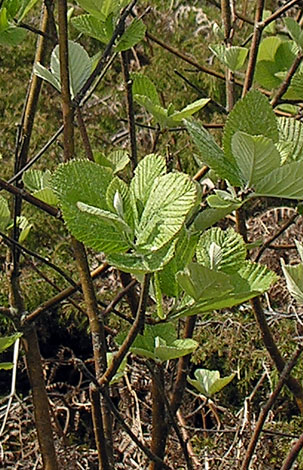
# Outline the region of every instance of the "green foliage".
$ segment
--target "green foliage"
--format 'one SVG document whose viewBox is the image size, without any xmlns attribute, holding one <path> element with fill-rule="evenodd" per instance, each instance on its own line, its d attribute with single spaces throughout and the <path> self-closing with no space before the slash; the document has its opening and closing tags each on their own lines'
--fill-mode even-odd
<svg viewBox="0 0 303 470">
<path fill-rule="evenodd" d="M 220 391 L 227 385 L 232 381 L 235 376 L 235 373 L 223 378 L 220 378 L 220 371 L 215 371 L 204 369 L 197 369 L 194 374 L 196 379 L 195 380 L 187 378 L 188 382 L 198 390 L 204 396 L 209 398 L 216 393 Z"/>
<path fill-rule="evenodd" d="M 33 194 L 37 198 L 50 205 L 56 206 L 58 204 L 58 200 L 51 188 L 51 182 L 50 184 L 51 176 L 51 172 L 48 170 L 43 171 L 41 170 L 31 170 L 26 171 L 23 175 L 23 181 L 25 185 Z"/>
<path fill-rule="evenodd" d="M 53 188 L 57 195 L 61 204 L 64 217 L 70 231 L 80 240 L 92 247 L 110 255 L 109 260 L 120 269 L 130 272 L 146 272 L 161 269 L 173 256 L 176 240 L 174 240 L 181 230 L 189 214 L 198 201 L 198 188 L 184 173 L 166 173 L 165 161 L 162 157 L 151 154 L 143 159 L 137 167 L 129 188 L 123 181 L 113 175 L 110 169 L 88 161 L 74 161 L 59 167 L 53 178 Z M 132 248 L 134 253 L 124 253 Z"/>
<path fill-rule="evenodd" d="M 151 113 L 156 122 L 163 128 L 175 127 L 181 124 L 183 119 L 186 119 L 207 105 L 210 100 L 208 99 L 200 99 L 188 105 L 180 111 L 176 111 L 172 103 L 166 108 L 161 106 L 157 91 L 153 83 L 146 77 L 140 74 L 133 74 L 134 83 L 133 88 L 134 98 L 139 104 L 146 108 L 147 111 Z"/>
<path fill-rule="evenodd" d="M 303 46 L 303 32 L 298 22 L 293 19 L 294 18 L 288 17 L 284 18 L 284 22 L 292 39 L 293 39 L 300 50 L 302 50 Z"/>
<path fill-rule="evenodd" d="M 296 246 L 301 259 L 301 263 L 296 265 L 286 265 L 283 259 L 281 259 L 281 264 L 282 270 L 286 280 L 287 287 L 290 293 L 299 304 L 303 304 L 303 245 L 296 241 Z"/>
<path fill-rule="evenodd" d="M 83 47 L 79 44 L 72 41 L 68 41 L 69 65 L 70 91 L 72 98 L 80 91 L 90 75 L 92 70 L 92 61 Z M 51 55 L 51 59 L 50 70 L 49 70 L 39 63 L 35 63 L 34 71 L 36 75 L 45 80 L 55 87 L 59 92 L 61 91 L 60 74 L 59 45 L 57 45 L 54 49 Z"/>
<path fill-rule="evenodd" d="M 17 339 L 21 337 L 23 335 L 20 333 L 16 333 L 12 335 L 0 337 L 0 353 L 1 353 L 7 349 L 15 343 Z M 13 367 L 13 363 L 9 362 L 4 362 L 0 363 L 0 369 L 7 370 L 11 369 Z"/>
<path fill-rule="evenodd" d="M 133 344 L 129 350 L 133 353 L 153 360 L 159 362 L 164 362 L 169 360 L 178 358 L 191 353 L 198 347 L 198 343 L 192 339 L 177 339 L 177 335 L 175 327 L 172 323 L 163 323 L 165 324 L 151 325 L 146 325 L 144 329 L 144 333 L 137 336 Z M 126 334 L 120 334 L 116 340 L 121 344 Z"/>
<path fill-rule="evenodd" d="M 1 231 L 5 231 L 11 219 L 10 212 L 7 201 L 6 200 L 3 196 L 0 195 L 0 229 Z"/>
<path fill-rule="evenodd" d="M 244 47 L 233 46 L 228 48 L 223 45 L 216 44 L 216 45 L 209 46 L 210 50 L 214 53 L 219 60 L 232 71 L 234 72 L 241 69 L 245 62 L 248 53 L 248 49 Z"/>
<path fill-rule="evenodd" d="M 0 44 L 10 46 L 16 46 L 24 40 L 27 33 L 26 30 L 18 26 L 18 22 L 21 22 L 28 13 L 33 7 L 38 0 L 5 0 L 1 3 L 0 12 Z M 14 20 L 16 20 L 16 25 Z"/>
</svg>

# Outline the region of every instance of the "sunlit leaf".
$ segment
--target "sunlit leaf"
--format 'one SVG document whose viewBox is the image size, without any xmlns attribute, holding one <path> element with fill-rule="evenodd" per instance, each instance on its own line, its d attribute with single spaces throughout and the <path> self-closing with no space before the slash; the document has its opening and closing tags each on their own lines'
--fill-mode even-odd
<svg viewBox="0 0 303 470">
<path fill-rule="evenodd" d="M 120 52 L 127 50 L 133 47 L 145 37 L 146 27 L 142 20 L 135 18 L 132 22 L 127 28 L 118 42 L 116 46 L 116 50 Z"/>
<path fill-rule="evenodd" d="M 0 229 L 1 231 L 5 231 L 11 219 L 10 212 L 7 200 L 1 195 L 0 196 Z"/>
<path fill-rule="evenodd" d="M 232 381 L 235 376 L 235 373 L 221 379 L 219 371 L 215 371 L 204 369 L 197 369 L 194 374 L 196 378 L 195 380 L 187 378 L 188 382 L 192 385 L 203 395 L 207 397 L 210 397 L 221 390 Z"/>
<path fill-rule="evenodd" d="M 22 333 L 16 333 L 10 336 L 4 336 L 0 337 L 0 353 L 1 353 L 15 343 L 16 340 L 22 336 Z"/>
<path fill-rule="evenodd" d="M 283 166 L 274 170 L 257 183 L 255 185 L 256 196 L 280 197 L 292 199 L 303 199 L 303 188 L 302 184 L 303 172 L 303 161 L 299 161 L 283 165 Z"/>
</svg>

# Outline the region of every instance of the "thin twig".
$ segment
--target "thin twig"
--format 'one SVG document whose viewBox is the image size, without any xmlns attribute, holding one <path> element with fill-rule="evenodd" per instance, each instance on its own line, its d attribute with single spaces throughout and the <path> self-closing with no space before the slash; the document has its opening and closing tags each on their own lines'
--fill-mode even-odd
<svg viewBox="0 0 303 470">
<path fill-rule="evenodd" d="M 252 436 L 242 465 L 240 470 L 248 470 L 250 463 L 252 457 L 259 438 L 260 433 L 263 427 L 268 414 L 276 400 L 284 384 L 289 376 L 291 371 L 296 364 L 299 357 L 303 350 L 303 346 L 299 346 L 296 350 L 291 359 L 286 363 L 284 367 L 277 385 L 265 404 L 260 413 L 254 432 Z"/>
<path fill-rule="evenodd" d="M 301 434 L 301 435 L 297 441 L 293 446 L 286 458 L 281 469 L 282 470 L 290 470 L 293 464 L 297 458 L 299 453 L 303 447 L 303 434 Z"/>
<path fill-rule="evenodd" d="M 291 80 L 295 73 L 299 67 L 302 61 L 303 56 L 300 52 L 295 59 L 286 76 L 284 80 L 271 102 L 272 107 L 273 107 L 277 106 L 281 98 L 286 92 L 291 84 Z"/>
</svg>

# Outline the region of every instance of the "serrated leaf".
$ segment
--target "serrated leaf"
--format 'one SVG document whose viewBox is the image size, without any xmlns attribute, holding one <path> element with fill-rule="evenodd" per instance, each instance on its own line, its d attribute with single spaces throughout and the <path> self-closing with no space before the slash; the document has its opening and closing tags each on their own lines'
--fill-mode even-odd
<svg viewBox="0 0 303 470">
<path fill-rule="evenodd" d="M 0 353 L 1 353 L 15 343 L 16 340 L 22 336 L 22 333 L 16 333 L 12 335 L 0 337 Z"/>
<path fill-rule="evenodd" d="M 133 95 L 141 95 L 145 96 L 150 99 L 151 102 L 155 105 L 160 105 L 160 101 L 158 93 L 156 88 L 153 82 L 146 76 L 142 74 L 136 73 L 135 73 L 131 75 L 133 82 L 132 89 Z"/>
<path fill-rule="evenodd" d="M 106 16 L 103 12 L 103 2 L 99 0 L 77 0 L 78 4 L 86 11 L 90 13 L 97 18 L 103 20 L 101 21 L 105 21 L 106 17 Z"/>
<path fill-rule="evenodd" d="M 181 270 L 192 260 L 197 242 L 198 237 L 197 235 L 193 235 L 183 228 L 180 234 L 179 234 L 174 257 L 164 267 L 158 274 L 161 290 L 165 295 L 172 297 L 178 297 L 181 291 L 181 289 L 176 279 L 176 273 Z"/>
<path fill-rule="evenodd" d="M 303 91 L 303 72 L 299 70 L 296 74 L 292 76 L 290 84 L 286 92 L 283 96 L 284 99 L 295 100 L 301 100 Z M 284 80 L 287 74 L 287 72 L 281 72 L 277 74 L 276 75 L 282 80 Z"/>
<path fill-rule="evenodd" d="M 119 52 L 127 50 L 133 47 L 145 37 L 146 27 L 142 20 L 135 18 L 132 22 L 127 28 L 118 42 L 115 49 Z"/>
<path fill-rule="evenodd" d="M 220 374 L 219 371 L 213 371 L 205 369 L 197 369 L 194 374 L 196 378 L 196 380 L 191 379 L 187 378 L 188 382 L 192 385 L 203 395 L 207 397 L 210 397 L 221 390 L 232 381 L 235 376 L 235 373 L 223 378 L 220 378 Z"/>
<path fill-rule="evenodd" d="M 261 180 L 255 185 L 256 196 L 281 197 L 291 199 L 303 199 L 303 188 L 302 184 L 303 172 L 303 161 L 299 161 L 283 165 L 283 166 L 274 170 Z"/>
<path fill-rule="evenodd" d="M 246 181 L 247 187 L 252 187 L 265 176 L 273 170 L 280 166 L 281 158 L 279 153 L 272 140 L 263 136 L 252 136 L 240 131 L 234 134 L 232 138 L 232 151 L 243 177 L 243 180 Z"/>
<path fill-rule="evenodd" d="M 232 155 L 231 159 L 227 159 L 224 153 L 217 144 L 212 136 L 202 125 L 197 122 L 186 120 L 185 123 L 189 133 L 193 139 L 201 154 L 203 162 L 217 173 L 221 178 L 226 179 L 232 184 L 236 186 L 241 186 L 240 172 Z"/>
<path fill-rule="evenodd" d="M 290 265 L 286 265 L 283 259 L 281 259 L 281 265 L 284 276 L 286 280 L 287 288 L 289 292 L 295 300 L 301 304 L 303 304 L 303 264 L 299 264 L 295 266 Z"/>
<path fill-rule="evenodd" d="M 110 39 L 105 21 L 103 21 L 96 17 L 91 14 L 83 14 L 85 15 L 80 15 L 73 18 L 71 20 L 72 25 L 79 31 L 83 33 L 100 41 L 101 43 L 106 44 Z"/>
<path fill-rule="evenodd" d="M 278 140 L 278 130 L 276 116 L 267 98 L 260 92 L 256 90 L 252 90 L 242 99 L 237 102 L 228 117 L 224 130 L 223 141 L 224 147 L 224 151 L 228 159 L 233 162 L 234 158 L 232 152 L 232 137 L 236 132 L 241 131 L 251 135 L 262 135 L 271 139 L 272 139 L 275 144 Z"/>
<path fill-rule="evenodd" d="M 115 228 L 122 233 L 129 234 L 128 235 L 132 234 L 132 230 L 123 219 L 119 216 L 109 211 L 98 208 L 84 203 L 79 200 L 76 205 L 80 211 L 93 215 L 100 218 L 102 220 L 107 224 Z"/>
<path fill-rule="evenodd" d="M 94 249 L 108 253 L 126 251 L 130 246 L 115 227 L 110 225 L 100 218 L 88 213 L 82 212 L 77 208 L 77 202 L 79 201 L 106 211 L 108 208 L 106 202 L 106 191 L 112 179 L 112 171 L 93 162 L 77 160 L 59 166 L 52 178 L 52 187 L 60 202 L 64 218 L 69 230 L 76 238 Z"/>
<path fill-rule="evenodd" d="M 30 169 L 24 173 L 22 178 L 25 185 L 29 190 L 30 191 L 36 191 L 44 188 L 45 184 L 44 177 L 43 178 L 44 172 L 41 170 L 36 170 Z"/>
<path fill-rule="evenodd" d="M 215 271 L 209 268 L 196 263 L 190 263 L 183 271 L 179 271 L 176 276 L 178 282 L 185 292 L 197 301 L 216 297 L 218 293 L 222 294 L 226 294 L 232 290 L 228 275 L 218 271 Z"/>
<path fill-rule="evenodd" d="M 175 250 L 176 240 L 173 241 L 157 251 L 153 253 L 142 254 L 130 253 L 120 254 L 120 253 L 108 255 L 107 260 L 110 265 L 114 266 L 124 272 L 127 272 L 136 275 L 144 274 L 149 272 L 153 272 L 161 270 L 172 258 L 174 255 Z"/>
<path fill-rule="evenodd" d="M 262 40 L 258 49 L 257 62 L 264 61 L 273 61 L 275 60 L 275 56 L 279 47 L 282 43 L 282 41 L 279 37 L 275 36 L 269 36 L 271 37 L 267 37 Z"/>
<path fill-rule="evenodd" d="M 284 157 L 284 161 L 292 160 L 297 161 L 303 159 L 303 124 L 299 121 L 295 119 L 291 118 L 283 117 L 278 117 L 279 133 L 279 143 L 283 143 L 287 145 L 286 149 L 286 153 Z"/>
<path fill-rule="evenodd" d="M 157 177 L 166 173 L 166 163 L 164 157 L 155 154 L 151 154 L 146 156 L 140 161 L 135 170 L 133 178 L 130 185 L 130 191 L 133 197 L 135 206 L 134 211 L 138 212 L 140 218 L 141 217 L 142 211 L 150 195 L 154 182 Z"/>
<path fill-rule="evenodd" d="M 121 171 L 127 166 L 130 161 L 129 153 L 127 151 L 123 150 L 114 150 L 108 154 L 107 159 L 111 162 L 113 169 L 114 173 L 117 173 Z"/>
<path fill-rule="evenodd" d="M 148 250 L 157 251 L 176 236 L 181 229 L 185 221 L 188 214 L 197 203 L 197 190 L 196 186 L 187 175 L 180 173 L 171 173 L 166 175 L 160 176 L 155 179 L 151 188 L 149 197 L 144 208 L 136 233 L 136 244 L 137 248 L 144 251 Z"/>
<path fill-rule="evenodd" d="M 198 263 L 211 269 L 210 249 L 213 242 L 214 243 L 221 248 L 221 261 L 217 266 L 217 270 L 230 274 L 238 271 L 241 267 L 246 258 L 246 247 L 243 238 L 231 228 L 224 231 L 218 227 L 214 227 L 202 234 L 199 240 L 196 250 L 196 255 Z"/>
<path fill-rule="evenodd" d="M 0 229 L 1 231 L 5 231 L 11 219 L 10 212 L 7 200 L 1 195 L 0 196 Z"/>
</svg>

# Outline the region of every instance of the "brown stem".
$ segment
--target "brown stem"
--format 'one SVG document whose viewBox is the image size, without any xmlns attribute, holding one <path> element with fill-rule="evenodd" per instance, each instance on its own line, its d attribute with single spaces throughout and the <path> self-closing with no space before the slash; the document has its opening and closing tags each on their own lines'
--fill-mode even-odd
<svg viewBox="0 0 303 470">
<path fill-rule="evenodd" d="M 268 414 L 276 400 L 284 384 L 288 378 L 292 369 L 296 364 L 299 357 L 303 350 L 303 346 L 299 346 L 296 350 L 291 359 L 285 365 L 283 369 L 279 380 L 277 385 L 265 404 L 260 413 L 254 432 L 252 436 L 243 462 L 240 470 L 248 470 L 255 449 L 261 432 Z"/>
<path fill-rule="evenodd" d="M 55 449 L 53 435 L 50 418 L 50 409 L 44 382 L 40 351 L 35 327 L 32 325 L 24 329 L 22 341 L 26 357 L 26 363 L 31 386 L 34 406 L 34 412 L 37 434 L 43 462 L 43 468 L 46 470 L 59 470 Z"/>
<path fill-rule="evenodd" d="M 99 310 L 92 280 L 90 276 L 86 253 L 83 245 L 73 237 L 71 241 L 78 270 L 90 325 L 96 374 L 97 380 L 106 369 L 107 364 L 106 359 L 106 345 L 104 327 L 102 319 L 98 318 Z M 59 47 L 60 71 L 63 121 L 64 125 L 64 156 L 66 162 L 74 157 L 74 113 L 70 93 L 69 65 L 68 54 L 68 34 L 67 11 L 67 4 L 66 0 L 58 0 Z M 102 470 L 108 470 L 113 468 L 112 442 L 111 419 L 110 413 L 106 407 L 102 407 L 93 400 L 92 405 L 92 409 L 95 437 L 98 454 L 99 465 Z M 96 398 L 93 392 L 91 397 Z"/>
<path fill-rule="evenodd" d="M 94 161 L 93 151 L 92 150 L 89 138 L 83 117 L 81 109 L 77 106 L 76 113 L 77 121 L 81 136 L 85 151 L 86 156 L 88 160 Z"/>
<path fill-rule="evenodd" d="M 139 298 L 135 289 L 135 284 L 127 291 L 126 295 L 126 299 L 128 303 L 133 317 L 135 317 L 138 310 L 139 300 Z M 130 274 L 120 271 L 119 273 L 121 282 L 124 288 L 125 288 L 132 282 L 132 278 Z"/>
<path fill-rule="evenodd" d="M 133 324 L 130 329 L 127 336 L 118 351 L 114 357 L 112 362 L 98 382 L 100 386 L 104 387 L 104 385 L 108 384 L 114 376 L 122 362 L 124 358 L 128 352 L 137 335 L 143 330 L 145 322 L 145 315 L 147 303 L 151 274 L 147 272 L 144 277 L 137 314 Z"/>
<path fill-rule="evenodd" d="M 269 354 L 277 369 L 281 373 L 285 366 L 285 362 L 275 342 L 266 320 L 263 309 L 261 305 L 260 299 L 257 297 L 250 301 L 254 314 L 255 318 L 260 330 L 263 342 Z M 294 395 L 298 408 L 303 415 L 303 389 L 300 383 L 294 378 L 291 376 L 286 379 L 286 384 L 289 389 Z"/>
<path fill-rule="evenodd" d="M 242 92 L 242 97 L 244 97 L 252 86 L 254 76 L 258 50 L 261 39 L 262 34 L 264 27 L 261 23 L 265 2 L 265 0 L 258 0 L 257 5 L 255 17 L 255 21 L 253 37 L 249 55 L 249 59 L 244 84 Z"/>
<path fill-rule="evenodd" d="M 286 458 L 281 469 L 282 470 L 290 470 L 293 464 L 297 458 L 299 453 L 301 450 L 303 446 L 303 434 L 301 434 L 301 435 L 297 441 L 296 441 Z"/>
<path fill-rule="evenodd" d="M 168 431 L 168 427 L 165 409 L 165 404 L 162 392 L 164 391 L 164 372 L 162 364 L 154 363 L 152 381 L 152 426 L 151 449 L 153 453 L 163 460 L 165 454 L 166 440 Z M 153 461 L 150 465 L 150 470 L 162 470 L 162 465 Z"/>
<path fill-rule="evenodd" d="M 124 51 L 121 53 L 122 63 L 122 68 L 126 90 L 127 105 L 128 123 L 128 128 L 130 141 L 131 151 L 131 162 L 132 171 L 133 173 L 137 165 L 137 154 L 136 133 L 136 129 L 135 122 L 133 101 L 132 86 L 132 81 L 130 77 L 129 70 L 129 51 Z"/>
</svg>

